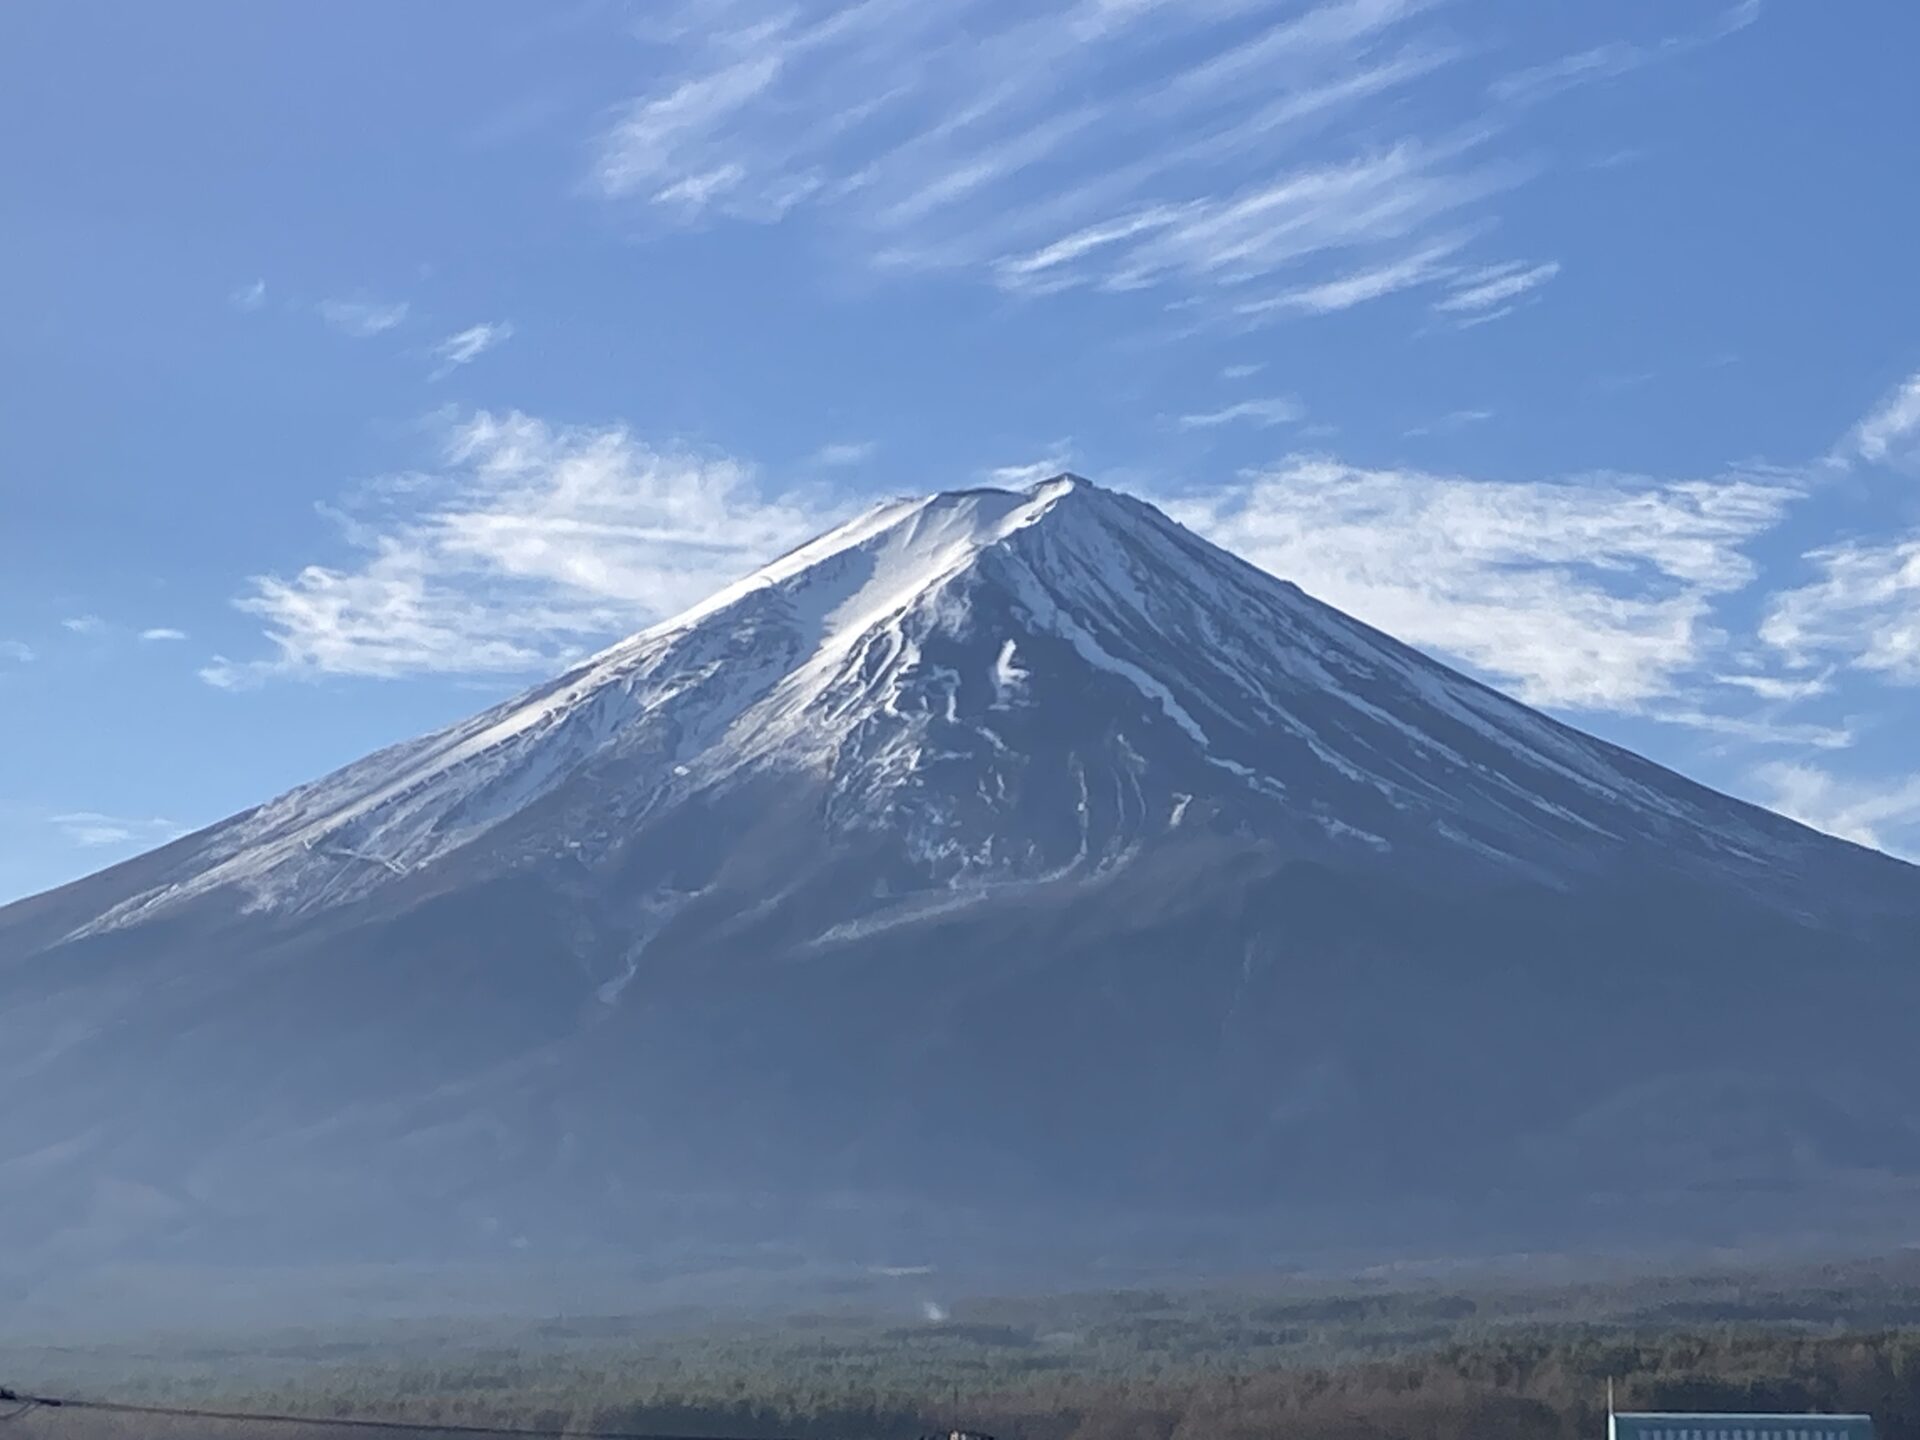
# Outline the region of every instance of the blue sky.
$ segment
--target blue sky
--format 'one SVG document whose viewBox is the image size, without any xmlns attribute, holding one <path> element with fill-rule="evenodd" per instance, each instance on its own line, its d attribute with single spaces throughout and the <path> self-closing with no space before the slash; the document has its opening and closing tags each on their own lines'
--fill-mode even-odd
<svg viewBox="0 0 1920 1440">
<path fill-rule="evenodd" d="M 1915 7 L 1667 0 L 1548 6 L 1533 0 L 657 0 L 651 3 L 276 6 L 19 0 L 0 13 L 0 900 L 60 883 L 481 705 L 677 607 L 874 497 L 1073 469 L 1146 496 L 1281 575 L 1567 719 L 1724 788 L 1894 851 L 1920 852 L 1920 287 L 1914 280 Z"/>
</svg>

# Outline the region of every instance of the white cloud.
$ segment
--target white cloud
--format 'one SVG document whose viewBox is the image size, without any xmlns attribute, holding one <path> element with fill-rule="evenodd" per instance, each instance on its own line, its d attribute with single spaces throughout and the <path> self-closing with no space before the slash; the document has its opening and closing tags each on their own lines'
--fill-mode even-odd
<svg viewBox="0 0 1920 1440">
<path fill-rule="evenodd" d="M 1635 712 L 1673 698 L 1722 642 L 1712 617 L 1714 598 L 1747 585 L 1755 572 L 1743 546 L 1774 526 L 1797 492 L 1771 480 L 1743 477 L 1673 482 L 1607 474 L 1552 482 L 1491 482 L 1411 470 L 1368 470 L 1324 458 L 1297 457 L 1231 485 L 1174 499 L 1168 507 L 1187 524 L 1337 607 L 1413 644 L 1438 650 L 1508 684 L 1528 703 Z"/>
<path fill-rule="evenodd" d="M 1484 423 L 1494 418 L 1494 412 L 1486 409 L 1460 409 L 1448 413 L 1429 423 L 1408 428 L 1404 433 L 1409 438 L 1455 433 L 1470 426 Z"/>
<path fill-rule="evenodd" d="M 1451 238 L 1389 263 L 1350 272 L 1312 285 L 1291 289 L 1271 298 L 1238 304 L 1235 308 L 1240 315 L 1257 315 L 1289 310 L 1309 314 L 1324 314 L 1344 310 L 1397 292 L 1434 281 L 1450 272 L 1440 262 L 1459 249 L 1463 241 Z"/>
<path fill-rule="evenodd" d="M 1776 745 L 1823 750 L 1841 750 L 1852 745 L 1857 737 L 1849 725 L 1830 725 L 1782 720 L 1765 713 L 1757 715 L 1732 715 L 1697 707 L 1663 706 L 1643 712 L 1651 719 L 1761 745 Z"/>
<path fill-rule="evenodd" d="M 267 293 L 267 285 L 263 279 L 257 279 L 252 282 L 235 288 L 229 295 L 229 303 L 235 308 L 245 312 L 251 312 L 259 309 L 265 304 Z"/>
<path fill-rule="evenodd" d="M 1610 42 L 1515 72 L 1494 82 L 1489 89 L 1494 98 L 1511 103 L 1532 103 L 1581 85 L 1618 76 L 1647 63 L 1648 54 L 1637 46 L 1621 42 Z"/>
<path fill-rule="evenodd" d="M 429 378 L 436 380 L 443 378 L 456 368 L 470 363 L 486 352 L 511 338 L 515 330 L 510 322 L 480 322 L 446 337 L 434 347 L 433 354 L 442 362 Z"/>
<path fill-rule="evenodd" d="M 737 164 L 726 164 L 705 172 L 687 176 L 661 189 L 653 196 L 657 202 L 684 207 L 696 213 L 711 205 L 720 197 L 739 186 L 746 177 L 745 168 Z"/>
<path fill-rule="evenodd" d="M 1759 767 L 1754 776 L 1766 804 L 1793 819 L 1843 839 L 1901 855 L 1900 837 L 1920 822 L 1920 775 L 1900 779 L 1846 780 L 1822 768 L 1803 763 L 1779 762 Z"/>
<path fill-rule="evenodd" d="M 52 815 L 47 819 L 71 844 L 89 848 L 129 845 L 151 846 L 173 839 L 184 833 L 184 828 L 165 818 L 129 818 L 88 811 Z"/>
<path fill-rule="evenodd" d="M 1302 58 L 1328 51 L 1343 52 L 1356 42 L 1363 42 L 1429 8 L 1435 0 L 1337 0 L 1300 14 L 1284 18 L 1250 41 L 1230 45 L 1214 57 L 1181 74 L 1172 85 L 1176 91 L 1200 95 L 1219 92 L 1224 85 L 1270 73 L 1273 66 L 1297 64 Z"/>
<path fill-rule="evenodd" d="M 1222 379 L 1230 381 L 1248 378 L 1260 372 L 1265 366 L 1261 363 L 1244 363 L 1225 366 L 1220 373 Z"/>
<path fill-rule="evenodd" d="M 1096 107 L 1085 107 L 1049 119 L 987 149 L 973 153 L 931 177 L 918 181 L 910 192 L 881 211 L 878 218 L 884 226 L 893 227 L 920 220 L 975 193 L 1026 170 L 1046 159 L 1071 139 L 1092 127 L 1101 115 Z"/>
<path fill-rule="evenodd" d="M 1876 464 L 1895 464 L 1920 462 L 1920 372 L 1910 376 L 1854 427 L 1836 450 L 1834 458 L 1844 463 L 1855 458 Z"/>
<path fill-rule="evenodd" d="M 1506 311 L 1496 309 L 1550 281 L 1560 272 L 1559 262 L 1538 263 L 1510 262 L 1484 268 L 1458 276 L 1449 294 L 1433 306 L 1436 311 L 1447 314 L 1466 315 L 1472 319 L 1489 318 Z"/>
<path fill-rule="evenodd" d="M 1797 702 L 1819 697 L 1832 691 L 1831 670 L 1815 676 L 1793 677 L 1744 673 L 1721 674 L 1715 677 L 1717 683 L 1749 692 L 1761 699 L 1780 702 Z"/>
<path fill-rule="evenodd" d="M 1038 484 L 1069 471 L 1071 467 L 1066 450 L 1056 449 L 1033 461 L 996 467 L 987 472 L 987 478 L 996 486 L 1012 489 L 1022 488 Z"/>
<path fill-rule="evenodd" d="M 1614 40 L 1507 75 L 1490 85 L 1488 93 L 1501 102 L 1520 105 L 1536 103 L 1577 87 L 1615 78 L 1654 63 L 1678 57 L 1740 31 L 1758 19 L 1762 8 L 1761 0 L 1737 0 L 1702 31 L 1668 36 L 1646 45 Z"/>
<path fill-rule="evenodd" d="M 867 440 L 854 442 L 833 442 L 822 446 L 809 458 L 813 466 L 832 468 L 859 465 L 873 457 L 879 447 L 876 441 Z"/>
<path fill-rule="evenodd" d="M 329 299 L 318 303 L 316 310 L 322 320 L 337 331 L 355 338 L 371 338 L 399 326 L 405 321 L 410 307 L 406 301 L 387 303 L 364 300 L 347 300 Z"/>
<path fill-rule="evenodd" d="M 784 61 L 778 51 L 736 60 L 714 71 L 683 80 L 665 95 L 631 102 L 602 141 L 595 177 L 608 195 L 619 196 L 645 190 L 665 195 L 701 174 L 711 175 L 741 168 L 731 164 L 688 163 L 690 154 L 707 151 L 716 141 L 716 131 L 767 90 L 780 75 Z M 685 201 L 688 193 L 673 198 Z"/>
<path fill-rule="evenodd" d="M 153 642 L 162 642 L 183 641 L 188 638 L 186 632 L 172 627 L 153 627 L 141 631 L 139 638 L 144 641 Z"/>
<path fill-rule="evenodd" d="M 1215 411 L 1184 415 L 1179 418 L 1179 427 L 1184 430 L 1214 428 L 1238 422 L 1247 422 L 1264 428 L 1299 420 L 1304 417 L 1305 409 L 1296 397 L 1284 396 L 1239 402 Z"/>
<path fill-rule="evenodd" d="M 32 647 L 21 641 L 10 639 L 0 641 L 0 659 L 20 663 L 32 662 L 36 657 L 36 653 Z"/>
<path fill-rule="evenodd" d="M 1389 245 L 1421 233 L 1425 227 L 1513 183 L 1517 173 L 1507 166 L 1467 163 L 1468 143 L 1437 145 L 1408 141 L 1348 161 L 1309 165 L 1227 195 L 1201 200 L 1128 237 L 1125 245 L 1105 244 L 1100 265 L 1056 276 L 1056 284 L 1073 279 L 1111 290 L 1127 290 L 1174 280 L 1190 285 L 1238 285 L 1313 257 Z M 1081 237 L 1071 237 L 1020 262 L 1027 267 L 1064 265 Z"/>
<path fill-rule="evenodd" d="M 1015 289 L 1045 275 L 1049 284 L 1072 283 L 1071 274 L 1062 279 L 1062 268 L 1096 252 L 1116 249 L 1138 237 L 1164 229 L 1196 213 L 1196 207 L 1164 205 L 1098 222 L 1052 241 L 1031 253 L 1005 257 L 998 261 L 995 268 L 1002 284 Z"/>
<path fill-rule="evenodd" d="M 1501 41 L 1483 15 L 1436 0 L 1180 0 L 1062 0 L 1043 6 L 942 5 L 875 0 L 798 7 L 785 0 L 659 0 L 645 8 L 650 84 L 611 114 L 591 143 L 590 186 L 661 226 L 779 222 L 802 210 L 854 261 L 887 271 L 931 270 L 975 276 L 1025 296 L 1085 288 L 1116 294 L 1160 287 L 1178 302 L 1210 301 L 1204 320 L 1225 320 L 1254 283 L 1280 293 L 1253 314 L 1328 313 L 1441 277 L 1418 259 L 1446 235 L 1496 224 L 1497 198 L 1540 168 L 1509 107 L 1658 59 L 1681 56 L 1750 22 L 1757 7 L 1741 4 L 1696 31 L 1639 42 L 1611 41 L 1519 71 L 1494 84 L 1507 109 L 1489 118 L 1485 92 L 1451 72 Z M 1507 305 L 1463 300 L 1446 312 L 1461 328 L 1499 318 Z M 1295 278 L 1309 264 L 1327 272 L 1319 280 Z"/>
<path fill-rule="evenodd" d="M 969 8 L 866 0 L 820 13 L 773 0 L 684 1 L 659 5 L 647 31 L 659 47 L 658 84 L 622 107 L 596 140 L 591 181 L 606 196 L 644 205 L 665 224 L 777 221 L 805 205 L 874 266 L 973 270 L 1009 289 L 1041 293 L 1083 284 L 1118 291 L 1162 284 L 1196 290 L 1236 285 L 1312 257 L 1417 244 L 1433 220 L 1481 201 L 1523 178 L 1522 168 L 1483 154 L 1492 136 L 1451 91 L 1433 108 L 1434 131 L 1354 150 L 1341 133 L 1382 133 L 1361 111 L 1468 54 L 1424 23 L 1436 0 L 1322 0 L 1250 29 L 1250 0 L 1089 0 L 985 14 Z M 1329 154 L 1300 155 L 1303 140 L 1330 134 Z"/>
<path fill-rule="evenodd" d="M 769 494 L 739 461 L 650 446 L 621 427 L 559 427 L 526 415 L 478 412 L 450 426 L 436 470 L 389 478 L 358 497 L 339 518 L 356 557 L 345 565 L 312 564 L 291 576 L 257 576 L 237 606 L 262 620 L 274 654 L 251 662 L 218 658 L 201 672 L 208 683 L 228 688 L 278 676 L 524 673 L 550 667 L 578 652 L 674 612 L 829 524 L 838 512 L 809 494 Z"/>
<path fill-rule="evenodd" d="M 71 632 L 84 635 L 97 634 L 105 630 L 106 622 L 97 615 L 86 614 L 63 619 L 61 623 L 63 627 Z"/>
<path fill-rule="evenodd" d="M 1920 683 L 1920 533 L 1884 541 L 1853 541 L 1816 550 L 1807 556 L 1821 575 L 1808 585 L 1783 591 L 1772 598 L 1760 628 L 1760 638 L 1796 665 L 1810 665 L 1825 659 L 1908 683 Z"/>
</svg>

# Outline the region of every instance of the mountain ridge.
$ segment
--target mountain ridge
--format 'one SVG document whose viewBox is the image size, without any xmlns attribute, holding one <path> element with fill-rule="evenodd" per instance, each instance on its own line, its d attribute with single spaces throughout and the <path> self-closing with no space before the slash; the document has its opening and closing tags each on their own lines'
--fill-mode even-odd
<svg viewBox="0 0 1920 1440">
<path fill-rule="evenodd" d="M 669 768 L 710 760 L 714 735 L 754 711 L 759 732 L 738 737 L 745 752 L 720 761 L 731 765 L 803 739 L 781 724 L 808 710 L 851 649 L 914 606 L 932 602 L 1020 531 L 1043 524 L 1065 500 L 1116 507 L 1136 504 L 1066 473 L 1021 492 L 980 489 L 881 503 L 677 615 L 601 651 L 558 677 L 471 720 L 387 750 L 212 828 L 249 827 L 276 855 L 221 857 L 212 876 L 140 897 L 91 923 L 111 929 L 157 904 L 162 910 L 224 878 L 295 859 L 291 847 L 399 875 L 483 834 L 498 816 L 470 815 L 465 830 L 435 810 L 441 849 L 415 843 L 386 850 L 333 839 L 366 814 L 403 808 L 408 793 L 462 769 L 471 770 L 522 733 L 564 724 L 583 728 L 591 751 L 650 706 L 676 702 L 682 712 L 691 708 L 682 693 L 625 700 L 612 690 L 723 616 L 757 633 L 782 618 L 790 630 L 770 672 L 779 684 L 756 692 L 752 676 L 711 701 L 696 733 L 661 758 Z M 1088 659 L 1133 683 L 1217 765 L 1257 786 L 1273 782 L 1231 757 L 1214 756 L 1203 724 L 1160 680 L 1134 663 L 1106 655 L 1061 607 L 1016 576 L 1022 601 L 1072 644 L 1095 649 Z M 1498 698 L 1490 708 L 1502 724 L 1525 712 L 1541 734 L 1575 736 L 1588 761 L 1607 747 Z M 568 756 L 543 774 L 523 766 L 519 778 L 529 801 L 565 778 Z M 331 798 L 334 782 L 383 766 L 391 772 L 346 798 Z M 1466 677 L 1426 661 L 1461 696 L 1498 696 Z M 1010 686 L 1019 667 L 1009 640 L 993 662 L 996 686 Z M 851 553 L 873 565 L 869 575 L 837 575 Z M 1296 588 L 1245 566 L 1247 573 L 1308 603 Z M 496 811 L 510 813 L 518 796 L 496 795 Z M 768 617 L 769 595 L 784 603 L 784 616 Z M 1590 786 L 1594 777 L 1561 768 L 1568 778 Z M 1599 782 L 1634 783 L 1619 771 Z M 738 649 L 727 653 L 730 667 L 743 664 Z M 1324 762 L 1341 769 L 1343 760 L 1320 753 Z M 346 881 L 349 897 L 363 886 Z M 1368 644 L 1387 640 L 1367 631 Z"/>
<path fill-rule="evenodd" d="M 1023 491 L 975 490 L 880 504 L 689 609 L 472 718 L 385 750 L 125 865 L 0 912 L 0 1080 L 52 1097 L 0 1149 L 0 1218 L 74 1253 L 198 1253 L 244 1232 L 264 1255 L 442 1244 L 486 1254 L 515 1234 L 536 1249 L 736 1240 L 771 1203 L 822 1246 L 857 1245 L 861 1205 L 918 1239 L 1018 1226 L 1036 1235 L 1109 1234 L 1122 1213 L 1151 1247 L 1203 1212 L 1308 1236 L 1360 1222 L 1424 1245 L 1497 1218 L 1541 1235 L 1614 1225 L 1648 1237 L 1892 1225 L 1920 1186 L 1920 1129 L 1905 1104 L 1920 1076 L 1896 1018 L 1919 995 L 1920 871 L 1714 792 L 1531 710 L 1216 548 L 1145 503 L 1063 475 Z M 1784 1069 L 1773 1056 L 1821 1008 L 1847 1015 L 1854 1045 Z M 1747 1186 L 1705 1221 L 1675 1216 L 1731 1172 Z M 947 1167 L 995 1177 L 989 1193 L 952 1196 L 935 1178 Z M 1611 1173 L 1600 1151 L 1653 1166 L 1639 1179 Z M 1702 1047 L 1718 1026 L 1761 1043 Z"/>
</svg>

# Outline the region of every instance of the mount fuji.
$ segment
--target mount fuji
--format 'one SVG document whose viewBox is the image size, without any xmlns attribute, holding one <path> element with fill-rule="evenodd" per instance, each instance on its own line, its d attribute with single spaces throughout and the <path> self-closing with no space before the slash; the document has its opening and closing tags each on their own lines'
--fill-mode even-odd
<svg viewBox="0 0 1920 1440">
<path fill-rule="evenodd" d="M 858 1264 L 922 1256 L 1165 1254 L 1199 1265 L 1319 1253 L 1898 1240 L 1920 1190 L 1920 871 L 1712 791 L 1518 704 L 1209 544 L 1145 503 L 1064 475 L 1023 491 L 971 490 L 881 504 L 675 617 L 470 720 L 392 748 L 130 862 L 0 912 L 0 1227 L 36 1265 L 89 1257 L 283 1261 L 640 1254 L 670 1262 L 779 1241 Z"/>
</svg>

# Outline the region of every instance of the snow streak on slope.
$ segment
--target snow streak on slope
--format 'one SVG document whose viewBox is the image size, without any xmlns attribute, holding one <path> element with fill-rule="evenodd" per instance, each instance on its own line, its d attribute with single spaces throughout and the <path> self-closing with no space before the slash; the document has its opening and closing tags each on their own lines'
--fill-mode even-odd
<svg viewBox="0 0 1920 1440">
<path fill-rule="evenodd" d="M 567 824 L 544 839 L 553 854 L 604 841 L 746 774 L 790 770 L 830 777 L 829 819 L 840 827 L 911 828 L 910 847 L 946 879 L 1047 874 L 1062 858 L 1019 798 L 1043 792 L 1044 771 L 1075 776 L 1079 860 L 1089 859 L 1090 806 L 1117 814 L 1102 853 L 1111 864 L 1157 833 L 1195 824 L 1195 797 L 1257 832 L 1310 833 L 1343 854 L 1437 847 L 1478 864 L 1534 865 L 1544 846 L 1662 844 L 1749 868 L 1780 864 L 1805 833 L 1567 729 L 1389 640 L 1194 536 L 1149 506 L 1064 475 L 1023 492 L 972 490 L 883 504 L 530 693 L 434 735 L 381 752 L 188 841 L 167 883 L 122 901 L 83 929 L 113 929 L 201 896 L 230 892 L 249 908 L 297 912 L 351 901 L 466 852 L 550 796 L 565 793 Z"/>
</svg>

